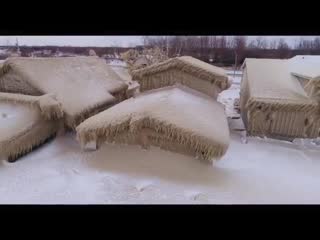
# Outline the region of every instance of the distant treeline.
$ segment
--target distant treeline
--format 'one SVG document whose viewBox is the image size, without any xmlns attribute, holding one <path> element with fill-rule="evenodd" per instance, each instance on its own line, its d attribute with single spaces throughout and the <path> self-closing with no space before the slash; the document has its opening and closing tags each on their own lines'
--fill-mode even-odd
<svg viewBox="0 0 320 240">
<path fill-rule="evenodd" d="M 307 40 L 302 38 L 292 47 L 282 38 L 269 41 L 263 37 L 258 37 L 249 41 L 248 41 L 247 37 L 241 36 L 230 37 L 222 36 L 189 36 L 149 37 L 144 37 L 144 46 L 157 46 L 165 50 L 170 57 L 180 55 L 188 55 L 193 56 L 207 62 L 211 62 L 217 65 L 230 66 L 235 64 L 239 65 L 242 64 L 245 58 L 289 58 L 298 55 L 320 55 L 320 36 L 312 40 Z"/>
<path fill-rule="evenodd" d="M 113 55 L 113 57 L 116 53 L 118 55 L 123 52 L 127 51 L 131 48 L 117 47 L 83 47 L 63 46 L 19 46 L 19 50 L 20 50 L 22 56 L 26 57 L 33 53 L 43 51 L 50 51 L 50 55 L 54 55 L 58 53 L 58 52 L 67 54 L 84 55 L 88 55 L 91 48 L 92 49 L 96 52 L 96 54 L 100 57 L 104 55 Z M 17 50 L 17 46 L 0 46 L 0 49 L 8 49 L 9 51 L 13 51 L 13 52 Z"/>
<path fill-rule="evenodd" d="M 320 55 L 320 37 L 310 40 L 301 39 L 292 47 L 289 46 L 285 39 L 276 39 L 269 41 L 263 37 L 258 37 L 249 41 L 247 37 L 241 36 L 230 37 L 222 36 L 156 36 L 148 36 L 143 38 L 143 45 L 135 47 L 139 50 L 151 47 L 158 47 L 164 50 L 166 54 L 170 57 L 186 55 L 193 56 L 206 62 L 210 62 L 219 66 L 232 66 L 236 63 L 237 67 L 241 65 L 245 58 L 289 58 L 298 55 Z M 28 56 L 32 53 L 46 50 L 50 52 L 50 55 L 56 55 L 58 52 L 67 54 L 84 55 L 88 55 L 90 48 L 94 50 L 98 56 L 102 57 L 107 55 L 116 56 L 133 48 L 115 47 L 88 47 L 58 46 L 19 46 L 21 56 Z M 8 49 L 14 52 L 17 46 L 0 46 L 0 49 Z M 2 55 L 1 58 L 7 57 Z"/>
</svg>

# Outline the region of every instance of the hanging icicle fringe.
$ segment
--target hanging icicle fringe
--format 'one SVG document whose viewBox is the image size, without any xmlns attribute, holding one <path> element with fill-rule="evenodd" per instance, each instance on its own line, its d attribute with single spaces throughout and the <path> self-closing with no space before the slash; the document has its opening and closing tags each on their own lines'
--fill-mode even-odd
<svg viewBox="0 0 320 240">
<path fill-rule="evenodd" d="M 305 86 L 300 84 L 299 80 L 292 76 L 288 69 L 287 60 L 274 59 L 246 59 L 243 72 L 243 77 L 241 82 L 240 101 L 241 114 L 243 121 L 246 126 L 248 134 L 254 136 L 264 136 L 291 140 L 295 138 L 316 138 L 320 136 L 320 110 L 318 96 L 319 82 L 316 78 L 310 81 Z"/>
<path fill-rule="evenodd" d="M 47 121 L 39 121 L 34 124 L 27 129 L 20 133 L 15 135 L 9 139 L 0 142 L 0 153 L 6 158 L 10 161 L 14 161 L 18 158 L 23 156 L 32 151 L 39 146 L 46 142 L 48 139 L 53 138 L 59 129 L 59 122 L 57 121 L 45 122 Z"/>
<path fill-rule="evenodd" d="M 206 96 L 193 94 L 184 87 L 184 89 L 176 88 L 166 88 L 144 93 L 132 99 L 127 100 L 86 120 L 76 128 L 78 141 L 84 146 L 92 141 L 97 143 L 112 142 L 136 144 L 146 147 L 153 145 L 169 150 L 183 153 L 198 157 L 211 162 L 213 158 L 218 159 L 224 155 L 229 145 L 229 130 L 223 107 L 212 99 Z M 189 111 L 184 111 L 182 106 L 187 103 Z"/>
<path fill-rule="evenodd" d="M 136 144 L 157 146 L 167 150 L 171 150 L 176 151 L 179 147 L 181 153 L 187 153 L 204 160 L 210 161 L 221 158 L 225 153 L 228 147 L 227 145 L 222 145 L 204 137 L 195 135 L 194 133 L 183 129 L 173 125 L 167 124 L 158 120 L 147 117 L 140 120 L 132 120 L 138 116 L 134 116 L 130 117 L 119 125 L 108 125 L 101 129 L 88 130 L 79 126 L 77 129 L 77 137 L 83 147 L 90 142 L 107 142 L 111 143 L 115 142 L 119 143 Z M 147 141 L 143 142 L 143 136 L 145 133 Z"/>
<path fill-rule="evenodd" d="M 217 96 L 222 91 L 230 87 L 231 84 L 224 70 L 191 57 L 186 56 L 173 58 L 166 61 L 143 68 L 132 72 L 132 78 L 140 84 L 141 91 L 145 91 L 157 88 L 174 85 L 178 83 L 182 84 L 211 96 Z"/>
</svg>

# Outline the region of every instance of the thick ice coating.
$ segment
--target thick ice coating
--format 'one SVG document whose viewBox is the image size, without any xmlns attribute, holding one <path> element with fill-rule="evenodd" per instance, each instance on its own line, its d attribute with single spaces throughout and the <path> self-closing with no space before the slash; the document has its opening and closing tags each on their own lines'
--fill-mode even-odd
<svg viewBox="0 0 320 240">
<path fill-rule="evenodd" d="M 172 58 L 163 62 L 146 67 L 132 72 L 132 78 L 139 82 L 141 89 L 139 90 L 144 91 L 174 85 L 178 83 L 208 95 L 216 99 L 220 92 L 230 87 L 230 83 L 224 69 L 212 65 L 192 57 L 186 56 L 180 57 Z"/>
<path fill-rule="evenodd" d="M 186 87 L 178 86 L 180 87 L 169 87 L 146 92 L 135 97 L 124 101 L 88 119 L 77 127 L 77 131 L 78 139 L 83 146 L 90 142 L 95 141 L 99 143 L 106 142 L 114 142 L 136 144 L 140 144 L 146 147 L 150 145 L 160 146 L 162 148 L 196 156 L 211 162 L 215 158 L 220 158 L 227 150 L 229 143 L 229 129 L 223 106 L 219 103 L 205 95 L 195 91 Z"/>
<path fill-rule="evenodd" d="M 318 137 L 320 125 L 319 109 L 318 102 L 308 94 L 308 91 L 304 87 L 295 76 L 291 74 L 291 65 L 288 60 L 270 59 L 245 59 L 243 78 L 241 83 L 240 104 L 242 118 L 250 135 L 254 135 L 285 138 L 313 138 Z"/>
<path fill-rule="evenodd" d="M 55 135 L 61 125 L 61 120 L 63 113 L 59 103 L 54 99 L 47 95 L 38 97 L 34 96 L 29 96 L 17 94 L 4 93 L 0 93 L 0 157 L 10 159 L 8 160 L 13 160 L 33 150 L 33 148 L 38 146 L 49 138 Z"/>
<path fill-rule="evenodd" d="M 128 87 L 114 71 L 103 60 L 96 57 L 76 57 L 54 58 L 19 58 L 10 58 L 4 62 L 0 72 L 0 91 L 4 92 L 19 93 L 30 95 L 41 95 L 47 93 L 51 93 L 56 95 L 57 99 L 61 103 L 66 116 L 65 122 L 69 127 L 73 128 L 86 118 L 104 109 L 125 98 L 125 94 Z"/>
</svg>

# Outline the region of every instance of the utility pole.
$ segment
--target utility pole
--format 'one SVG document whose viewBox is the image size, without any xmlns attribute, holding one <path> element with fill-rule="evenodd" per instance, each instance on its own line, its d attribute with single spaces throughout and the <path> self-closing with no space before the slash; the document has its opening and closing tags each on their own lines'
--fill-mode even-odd
<svg viewBox="0 0 320 240">
<path fill-rule="evenodd" d="M 169 51 L 169 47 L 168 36 L 166 36 L 166 47 L 167 57 L 170 57 L 168 55 Z"/>
<path fill-rule="evenodd" d="M 20 52 L 19 43 L 18 42 L 18 38 L 16 38 L 16 50 L 19 55 Z"/>
<path fill-rule="evenodd" d="M 234 78 L 235 76 L 237 64 L 237 56 L 238 58 L 236 50 L 234 51 L 235 55 L 235 60 L 234 73 Z"/>
</svg>

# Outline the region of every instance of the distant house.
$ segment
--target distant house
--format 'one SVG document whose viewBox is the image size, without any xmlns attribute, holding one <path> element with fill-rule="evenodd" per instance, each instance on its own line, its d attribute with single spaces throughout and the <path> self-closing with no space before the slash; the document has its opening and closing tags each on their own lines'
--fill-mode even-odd
<svg viewBox="0 0 320 240">
<path fill-rule="evenodd" d="M 55 54 L 53 55 L 56 57 L 62 57 L 63 56 L 63 52 L 59 51 L 61 50 L 56 50 Z"/>
<path fill-rule="evenodd" d="M 34 51 L 31 53 L 31 57 L 41 57 L 42 55 L 42 51 Z"/>
<path fill-rule="evenodd" d="M 52 55 L 52 50 L 43 50 L 43 56 L 48 57 Z"/>
<path fill-rule="evenodd" d="M 310 56 L 297 56 L 289 60 L 271 59 L 246 59 L 243 65 L 243 77 L 241 82 L 240 103 L 241 116 L 246 127 L 249 135 L 264 136 L 270 137 L 291 139 L 296 138 L 317 138 L 320 134 L 320 122 L 319 99 L 317 99 L 317 86 L 320 82 L 317 76 L 320 76 L 319 66 L 320 66 L 319 56 L 314 58 Z"/>
<path fill-rule="evenodd" d="M 230 87 L 230 82 L 228 81 L 228 77 L 224 69 L 212 65 L 192 57 L 186 56 L 174 58 L 133 71 L 132 76 L 133 80 L 138 81 L 140 85 L 140 90 L 143 91 L 169 86 L 177 84 L 181 84 L 217 99 L 218 94 L 222 91 Z"/>
<path fill-rule="evenodd" d="M 10 57 L 20 57 L 21 56 L 21 52 L 12 52 L 11 54 L 10 52 Z"/>
<path fill-rule="evenodd" d="M 89 56 L 97 56 L 96 52 L 92 49 L 90 49 L 89 52 Z"/>
<path fill-rule="evenodd" d="M 49 50 L 46 49 L 42 50 L 34 51 L 31 53 L 31 57 L 51 57 L 52 55 L 52 50 Z"/>
</svg>

